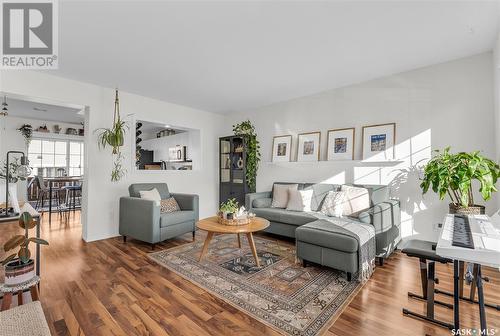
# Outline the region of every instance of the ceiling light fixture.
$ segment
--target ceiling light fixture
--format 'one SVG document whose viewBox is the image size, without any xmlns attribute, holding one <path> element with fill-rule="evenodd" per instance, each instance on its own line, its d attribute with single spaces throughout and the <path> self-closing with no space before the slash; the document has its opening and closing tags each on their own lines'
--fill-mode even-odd
<svg viewBox="0 0 500 336">
<path fill-rule="evenodd" d="M 6 97 L 4 94 L 4 99 L 2 105 L 2 110 L 0 112 L 0 116 L 7 116 L 8 114 L 8 105 L 6 101 Z"/>
</svg>

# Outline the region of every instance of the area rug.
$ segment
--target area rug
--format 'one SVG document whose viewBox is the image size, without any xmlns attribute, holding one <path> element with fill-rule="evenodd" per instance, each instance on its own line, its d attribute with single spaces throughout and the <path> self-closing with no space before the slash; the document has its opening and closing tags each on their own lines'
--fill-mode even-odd
<svg viewBox="0 0 500 336">
<path fill-rule="evenodd" d="M 324 267 L 310 266 L 303 268 L 295 259 L 295 246 L 262 237 L 254 237 L 256 246 L 262 267 L 257 267 L 246 239 L 242 235 L 242 249 L 238 248 L 236 235 L 220 235 L 213 238 L 207 253 L 202 261 L 198 261 L 204 240 L 200 239 L 193 243 L 149 254 L 151 259 L 171 270 L 251 316 L 285 335 L 317 335 L 330 326 L 361 287 L 360 281 L 348 282 L 345 278 L 345 273 Z"/>
</svg>

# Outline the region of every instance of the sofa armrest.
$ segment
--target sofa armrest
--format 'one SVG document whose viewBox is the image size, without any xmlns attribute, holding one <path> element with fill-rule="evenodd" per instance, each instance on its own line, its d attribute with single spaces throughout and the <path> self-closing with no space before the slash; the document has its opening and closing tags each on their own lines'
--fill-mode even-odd
<svg viewBox="0 0 500 336">
<path fill-rule="evenodd" d="M 129 236 L 142 241 L 150 243 L 155 243 L 160 241 L 160 206 L 155 201 L 132 197 L 120 197 L 119 218 L 119 231 L 120 235 Z"/>
<path fill-rule="evenodd" d="M 198 221 L 199 219 L 199 196 L 195 194 L 170 193 L 172 194 L 171 195 L 177 202 L 178 203 L 181 210 L 191 210 L 195 212 L 195 220 Z"/>
<path fill-rule="evenodd" d="M 376 234 L 388 231 L 394 226 L 400 226 L 400 215 L 399 200 L 389 200 L 384 202 L 379 203 L 368 209 L 363 211 L 359 214 L 358 218 L 361 222 L 366 223 L 372 224 L 375 228 Z"/>
<path fill-rule="evenodd" d="M 247 211 L 251 211 L 253 207 L 252 208 L 252 204 L 255 199 L 266 198 L 270 198 L 271 196 L 271 191 L 267 191 L 265 192 L 259 192 L 246 194 L 245 199 L 245 207 Z"/>
</svg>

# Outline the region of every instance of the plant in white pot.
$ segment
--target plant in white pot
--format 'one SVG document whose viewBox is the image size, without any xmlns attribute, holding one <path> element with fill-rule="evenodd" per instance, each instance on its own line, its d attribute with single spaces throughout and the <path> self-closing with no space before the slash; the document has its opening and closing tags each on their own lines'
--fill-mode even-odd
<svg viewBox="0 0 500 336">
<path fill-rule="evenodd" d="M 19 169 L 21 166 L 19 159 L 15 158 L 12 162 L 9 162 L 9 169 L 7 172 L 7 163 L 4 163 L 4 167 L 0 169 L 0 179 L 6 180 L 8 174 L 8 181 L 5 183 L 1 183 L 0 194 L 3 198 L 5 194 L 5 187 L 8 188 L 10 204 L 14 209 L 14 212 L 19 213 L 20 211 L 17 194 L 17 182 L 26 180 L 27 179 L 19 174 Z M 6 200 L 2 198 L 3 202 Z"/>
<path fill-rule="evenodd" d="M 230 220 L 234 218 L 235 214 L 237 213 L 239 209 L 239 205 L 235 198 L 231 198 L 221 204 L 220 208 L 220 212 L 222 216 L 222 218 Z"/>
<path fill-rule="evenodd" d="M 25 230 L 23 234 L 19 234 L 12 237 L 5 243 L 3 247 L 6 252 L 19 247 L 19 252 L 11 254 L 1 262 L 5 269 L 5 284 L 11 286 L 19 284 L 31 280 L 35 275 L 34 266 L 34 262 L 31 258 L 31 253 L 29 249 L 29 245 L 31 242 L 37 244 L 48 245 L 48 241 L 34 237 L 29 237 L 29 229 L 36 227 L 36 222 L 28 212 L 23 212 L 19 218 L 19 226 Z"/>
<path fill-rule="evenodd" d="M 424 166 L 424 176 L 420 186 L 424 194 L 431 188 L 439 197 L 442 201 L 448 195 L 452 201 L 449 205 L 449 209 L 450 213 L 470 214 L 479 214 L 484 213 L 484 206 L 475 204 L 473 193 L 473 181 L 479 182 L 479 190 L 483 200 L 488 201 L 491 197 L 492 193 L 498 191 L 495 185 L 500 174 L 500 168 L 497 162 L 485 157 L 478 151 L 468 153 L 462 152 L 454 154 L 450 152 L 450 147 L 446 147 L 442 152 L 436 149 L 436 155 Z"/>
</svg>

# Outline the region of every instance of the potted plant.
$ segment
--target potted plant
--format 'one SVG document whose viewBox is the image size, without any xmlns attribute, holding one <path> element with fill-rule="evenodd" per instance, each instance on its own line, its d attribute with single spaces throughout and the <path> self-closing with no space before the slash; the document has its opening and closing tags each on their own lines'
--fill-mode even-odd
<svg viewBox="0 0 500 336">
<path fill-rule="evenodd" d="M 257 140 L 257 136 L 254 125 L 248 120 L 247 120 L 233 126 L 233 131 L 235 135 L 239 136 L 243 136 L 247 138 L 246 144 L 247 148 L 246 161 L 246 179 L 249 187 L 251 191 L 255 191 L 256 187 L 256 179 L 259 163 L 261 158 L 259 141 Z"/>
<path fill-rule="evenodd" d="M 436 155 L 428 162 L 424 168 L 424 176 L 420 186 L 424 194 L 431 188 L 439 197 L 442 201 L 448 194 L 451 200 L 449 207 L 450 213 L 471 214 L 479 214 L 484 213 L 484 206 L 475 204 L 473 194 L 473 181 L 477 181 L 482 198 L 486 201 L 490 199 L 493 192 L 497 191 L 495 185 L 500 173 L 500 168 L 497 162 L 485 157 L 478 151 L 468 153 L 462 152 L 454 154 L 450 153 L 450 147 L 446 147 L 442 152 L 436 149 Z"/>
<path fill-rule="evenodd" d="M 220 208 L 220 212 L 223 218 L 226 219 L 233 219 L 236 213 L 238 212 L 239 206 L 239 205 L 235 198 L 231 198 L 221 204 Z"/>
<path fill-rule="evenodd" d="M 29 250 L 29 245 L 31 242 L 38 244 L 48 245 L 48 242 L 42 239 L 34 237 L 29 237 L 29 229 L 36 227 L 36 222 L 28 212 L 25 212 L 20 215 L 19 222 L 20 227 L 25 230 L 24 235 L 15 235 L 6 242 L 3 247 L 6 252 L 19 247 L 19 251 L 8 256 L 1 262 L 5 269 L 5 284 L 11 286 L 22 283 L 29 280 L 35 275 L 34 266 L 34 261 L 30 258 L 31 254 Z"/>
<path fill-rule="evenodd" d="M 111 128 L 101 128 L 95 131 L 99 132 L 98 137 L 98 142 L 99 148 L 105 149 L 109 145 L 112 149 L 112 153 L 114 156 L 114 160 L 113 169 L 111 175 L 111 181 L 115 182 L 120 180 L 123 176 L 125 172 L 122 163 L 123 158 L 120 152 L 120 147 L 124 146 L 124 137 L 127 126 L 125 121 L 121 120 L 119 109 L 119 101 L 118 90 L 115 90 L 115 103 L 113 124 Z"/>
<path fill-rule="evenodd" d="M 28 124 L 24 124 L 19 128 L 17 129 L 21 134 L 24 137 L 26 146 L 29 146 L 30 143 L 32 138 L 33 128 L 32 126 Z"/>
</svg>

